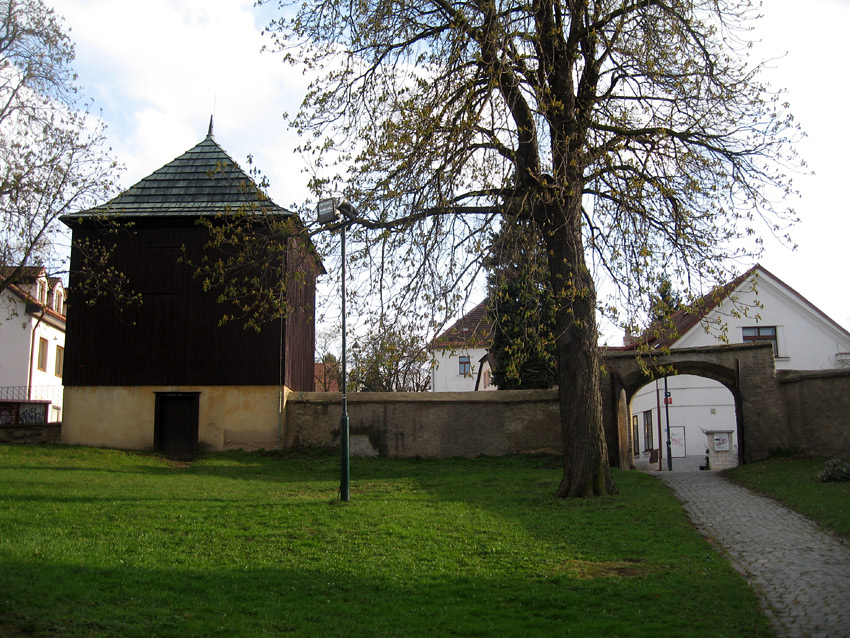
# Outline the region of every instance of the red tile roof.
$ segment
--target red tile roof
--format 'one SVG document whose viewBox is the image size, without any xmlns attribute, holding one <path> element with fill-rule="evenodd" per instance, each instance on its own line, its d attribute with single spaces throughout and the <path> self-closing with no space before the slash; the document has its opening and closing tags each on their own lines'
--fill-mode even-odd
<svg viewBox="0 0 850 638">
<path fill-rule="evenodd" d="M 27 312 L 37 314 L 43 311 L 47 315 L 64 322 L 66 315 L 56 311 L 48 304 L 43 304 L 24 288 L 29 284 L 33 284 L 40 276 L 46 276 L 46 268 L 39 266 L 23 266 L 14 281 L 7 284 L 6 290 L 18 297 L 28 305 Z M 14 272 L 16 267 L 6 266 L 0 266 L 0 279 L 9 278 Z M 61 278 L 47 278 L 48 284 L 51 288 L 61 282 Z"/>
<path fill-rule="evenodd" d="M 457 347 L 482 347 L 489 348 L 492 342 L 493 329 L 492 322 L 488 309 L 488 300 L 481 302 L 449 328 L 434 339 L 430 344 L 430 349 L 441 349 Z"/>
</svg>

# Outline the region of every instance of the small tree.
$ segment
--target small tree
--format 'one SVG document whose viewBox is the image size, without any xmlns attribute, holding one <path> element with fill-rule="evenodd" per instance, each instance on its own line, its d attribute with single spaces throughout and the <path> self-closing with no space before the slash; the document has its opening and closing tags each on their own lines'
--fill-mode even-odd
<svg viewBox="0 0 850 638">
<path fill-rule="evenodd" d="M 413 331 L 402 327 L 384 325 L 381 329 L 369 332 L 359 343 L 359 351 L 353 350 L 353 367 L 349 375 L 349 387 L 355 391 L 370 392 L 426 392 L 430 386 L 430 376 L 429 357 L 425 341 Z"/>
<path fill-rule="evenodd" d="M 681 297 L 675 289 L 669 279 L 666 278 L 661 280 L 656 293 L 650 297 L 651 304 L 650 311 L 650 318 L 653 323 L 659 323 L 667 320 L 682 307 L 682 302 Z"/>
<path fill-rule="evenodd" d="M 341 389 L 341 367 L 337 357 L 331 350 L 332 334 L 326 331 L 317 333 L 316 346 L 316 354 L 317 362 L 315 366 L 314 378 L 317 391 L 323 392 L 338 391 Z"/>
<path fill-rule="evenodd" d="M 9 267 L 0 278 L 0 291 L 18 280 L 25 265 L 40 264 L 55 272 L 64 259 L 59 254 L 60 243 L 67 241 L 58 219 L 61 215 L 86 208 L 103 199 L 111 192 L 117 167 L 105 149 L 104 126 L 90 117 L 87 108 L 80 109 L 79 92 L 71 66 L 74 56 L 74 48 L 59 18 L 40 0 L 5 0 L 0 3 L 0 177 L 0 264 Z"/>
<path fill-rule="evenodd" d="M 506 226 L 493 236 L 488 256 L 483 265 L 487 269 L 488 295 L 493 323 L 493 335 L 491 351 L 498 363 L 493 372 L 494 383 L 501 389 L 541 389 L 553 387 L 556 383 L 555 336 L 554 332 L 556 307 L 551 287 L 544 244 L 537 228 L 529 221 L 518 221 L 514 225 Z"/>
</svg>

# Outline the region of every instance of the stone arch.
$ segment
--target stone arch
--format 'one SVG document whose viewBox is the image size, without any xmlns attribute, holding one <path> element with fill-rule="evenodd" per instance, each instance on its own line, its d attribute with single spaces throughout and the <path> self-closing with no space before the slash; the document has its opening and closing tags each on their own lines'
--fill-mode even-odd
<svg viewBox="0 0 850 638">
<path fill-rule="evenodd" d="M 685 374 L 709 378 L 723 385 L 734 394 L 738 391 L 734 370 L 719 364 L 711 362 L 688 360 L 672 361 L 667 364 L 677 374 Z M 628 400 L 631 400 L 635 393 L 655 377 L 646 376 L 640 369 L 628 375 L 623 381 Z"/>
<path fill-rule="evenodd" d="M 607 351 L 604 356 L 606 374 L 603 378 L 603 415 L 611 464 L 627 469 L 631 465 L 630 444 L 627 427 L 622 431 L 622 396 L 624 392 L 628 403 L 637 391 L 652 379 L 645 371 L 668 366 L 680 374 L 690 374 L 715 380 L 730 390 L 735 402 L 737 433 L 739 445 L 739 463 L 767 456 L 767 432 L 774 432 L 785 423 L 782 396 L 777 381 L 771 345 L 748 344 L 697 348 L 674 349 L 666 353 L 640 353 L 633 350 Z M 646 365 L 641 365 L 641 357 Z"/>
</svg>

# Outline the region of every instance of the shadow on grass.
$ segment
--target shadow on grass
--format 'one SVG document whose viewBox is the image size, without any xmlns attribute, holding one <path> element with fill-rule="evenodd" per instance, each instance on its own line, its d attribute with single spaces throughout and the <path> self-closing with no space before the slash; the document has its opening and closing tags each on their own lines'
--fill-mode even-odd
<svg viewBox="0 0 850 638">
<path fill-rule="evenodd" d="M 363 577 L 354 566 L 345 573 L 330 571 L 317 564 L 314 570 L 294 570 L 285 568 L 192 570 L 127 567 L 101 569 L 19 561 L 4 564 L 0 584 L 0 629 L 5 635 L 48 636 L 246 636 L 264 635 L 345 636 L 498 635 L 658 636 L 661 631 L 681 638 L 710 635 L 721 625 L 725 636 L 767 636 L 762 618 L 742 612 L 732 595 L 717 599 L 709 583 L 695 583 L 678 574 L 636 570 L 629 575 L 611 570 L 590 574 L 564 570 L 547 574 L 432 578 L 409 573 L 390 578 Z M 683 596 L 682 587 L 692 589 Z"/>
<path fill-rule="evenodd" d="M 561 473 L 558 457 L 521 457 L 438 460 L 352 459 L 352 502 L 336 500 L 339 457 L 327 454 L 227 453 L 201 456 L 193 463 L 176 465 L 153 455 L 97 450 L 0 449 L 0 635 L 73 636 L 319 635 L 324 636 L 517 635 L 642 636 L 702 636 L 722 626 L 727 636 L 768 636 L 750 590 L 692 529 L 677 502 L 659 480 L 637 473 L 617 473 L 621 496 L 584 501 L 555 499 L 552 495 Z"/>
</svg>

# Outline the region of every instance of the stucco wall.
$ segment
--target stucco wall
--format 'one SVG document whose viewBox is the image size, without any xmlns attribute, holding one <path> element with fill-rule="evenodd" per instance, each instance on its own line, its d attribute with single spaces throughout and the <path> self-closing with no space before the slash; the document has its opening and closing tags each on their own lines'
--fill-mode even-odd
<svg viewBox="0 0 850 638">
<path fill-rule="evenodd" d="M 200 450 L 255 449 L 274 449 L 278 447 L 279 418 L 279 395 L 277 386 L 186 386 L 172 387 L 143 386 L 138 387 L 100 386 L 96 387 L 65 387 L 65 413 L 62 428 L 62 443 L 145 450 L 154 448 L 155 392 L 199 392 L 199 425 L 198 442 Z"/>
<path fill-rule="evenodd" d="M 433 366 L 431 380 L 431 392 L 457 392 L 474 391 L 476 380 L 480 365 L 479 361 L 487 352 L 487 348 L 473 348 L 459 347 L 455 349 L 432 350 Z M 459 360 L 461 356 L 469 356 L 471 365 L 470 374 L 464 375 L 459 373 Z"/>
<path fill-rule="evenodd" d="M 0 425 L 0 443 L 6 444 L 11 443 L 36 444 L 41 443 L 58 443 L 60 439 L 61 423 L 57 422 L 43 424 L 4 424 Z"/>
<path fill-rule="evenodd" d="M 850 458 L 850 368 L 832 371 L 806 372 L 784 372 L 779 375 L 780 389 L 786 405 L 788 420 L 787 446 L 818 456 Z"/>
<path fill-rule="evenodd" d="M 502 391 L 482 393 L 356 393 L 348 396 L 352 455 L 379 455 L 393 457 L 472 457 L 480 455 L 496 456 L 521 453 L 560 453 L 561 447 L 556 391 Z M 291 393 L 286 403 L 285 448 L 331 447 L 339 445 L 339 424 L 341 413 L 341 393 Z"/>
<path fill-rule="evenodd" d="M 25 304 L 18 298 L 7 291 L 3 291 L 0 295 L 0 386 L 24 386 L 28 385 L 29 362 L 32 322 L 30 316 L 25 313 Z"/>
<path fill-rule="evenodd" d="M 354 393 L 348 396 L 352 455 L 379 455 L 393 457 L 446 457 L 532 453 L 561 453 L 561 444 L 556 391 L 501 391 L 470 393 Z M 219 386 L 203 387 L 65 387 L 65 419 L 61 429 L 64 443 L 135 449 L 153 449 L 156 391 L 199 392 L 199 448 L 209 450 L 278 448 L 278 388 L 274 386 Z M 770 349 L 752 347 L 740 358 L 744 415 L 748 415 L 746 433 L 747 461 L 764 458 L 772 448 L 796 448 L 812 454 L 850 458 L 850 370 L 810 372 L 756 373 L 756 368 L 766 366 L 772 360 Z M 338 447 L 341 393 L 291 393 L 284 397 L 281 443 L 285 449 Z M 691 360 L 703 353 L 697 349 L 686 354 Z M 617 449 L 609 444 L 609 451 L 616 460 Z M 730 356 L 735 354 L 733 346 L 725 348 Z M 606 429 L 616 427 L 606 419 Z"/>
</svg>

